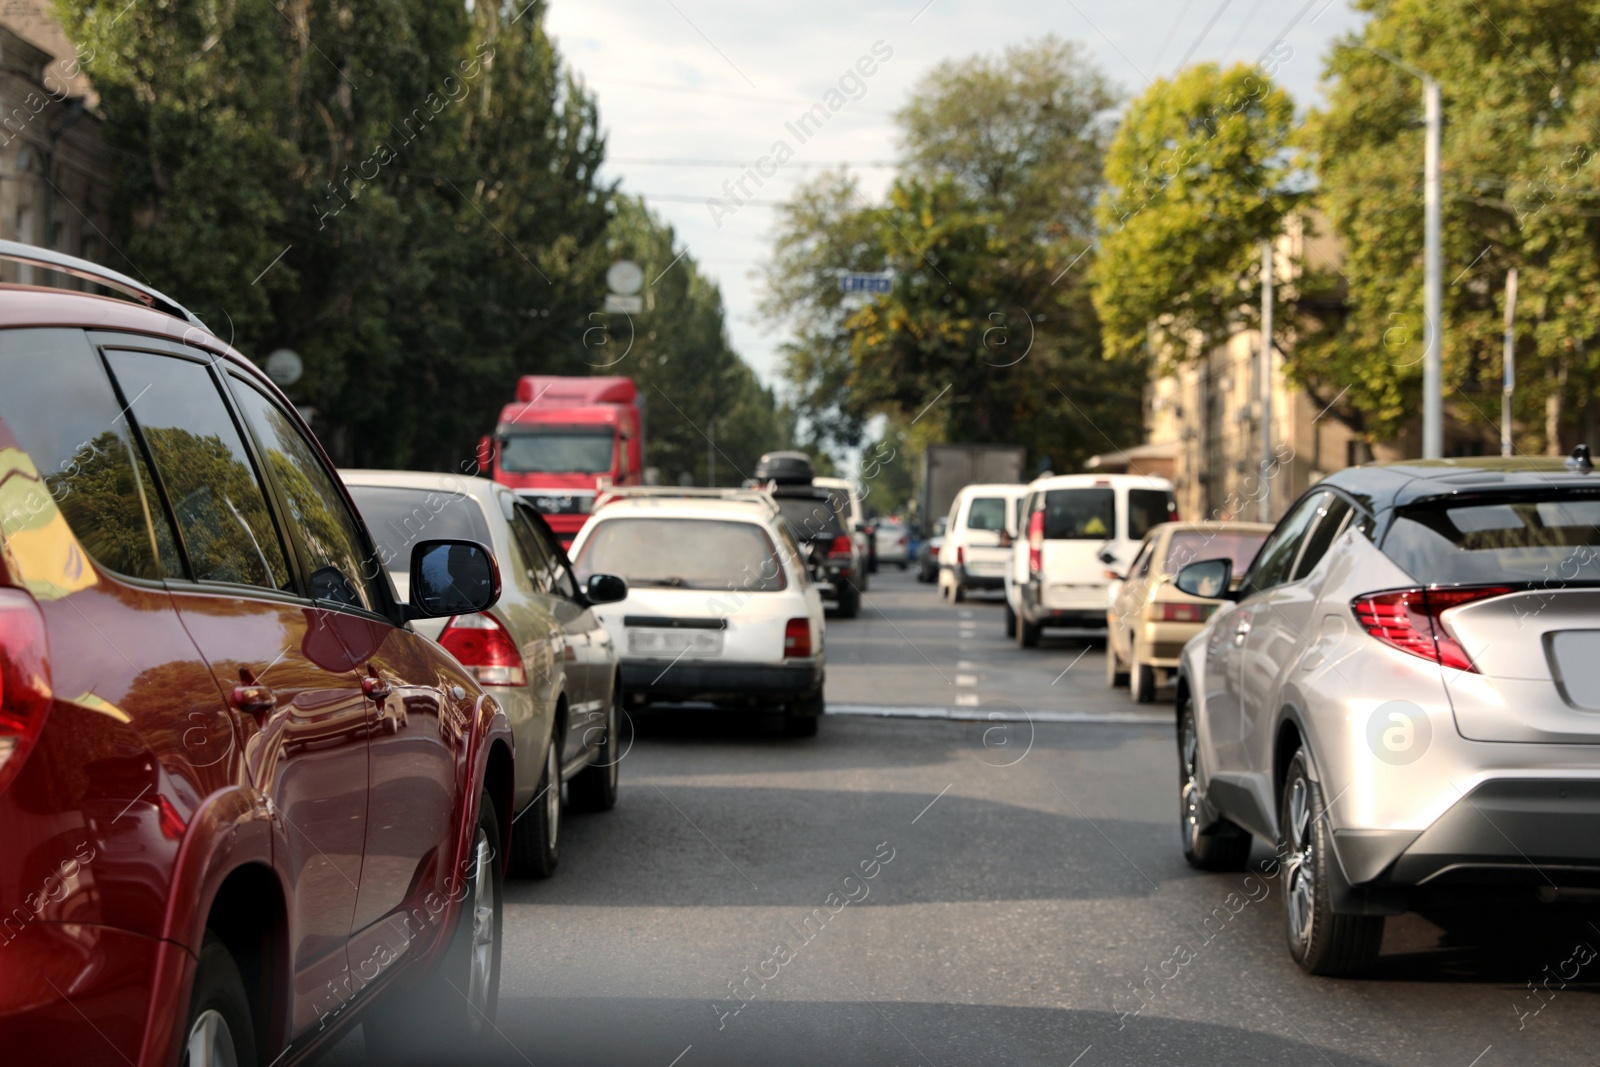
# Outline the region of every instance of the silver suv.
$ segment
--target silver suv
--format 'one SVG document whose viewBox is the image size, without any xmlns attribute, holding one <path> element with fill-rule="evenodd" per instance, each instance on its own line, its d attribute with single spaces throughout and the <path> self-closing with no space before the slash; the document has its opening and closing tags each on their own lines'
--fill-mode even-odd
<svg viewBox="0 0 1600 1067">
<path fill-rule="evenodd" d="M 1244 868 L 1254 835 L 1277 845 L 1291 954 L 1307 972 L 1352 975 L 1376 959 L 1385 916 L 1437 904 L 1554 901 L 1600 885 L 1600 484 L 1581 446 L 1569 460 L 1456 460 L 1355 468 L 1334 474 L 1299 499 L 1269 536 L 1235 591 L 1227 559 L 1198 562 L 1180 570 L 1176 583 L 1186 592 L 1227 598 L 1204 630 L 1184 647 L 1176 686 L 1183 853 L 1193 866 L 1217 871 Z"/>
</svg>

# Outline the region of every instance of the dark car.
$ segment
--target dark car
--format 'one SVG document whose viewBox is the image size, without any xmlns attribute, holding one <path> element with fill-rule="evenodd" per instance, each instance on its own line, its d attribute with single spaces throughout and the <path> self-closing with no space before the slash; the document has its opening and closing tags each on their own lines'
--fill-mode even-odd
<svg viewBox="0 0 1600 1067">
<path fill-rule="evenodd" d="M 498 994 L 501 877 L 513 777 L 511 734 L 499 706 L 457 662 L 411 628 L 409 619 L 484 610 L 498 598 L 499 576 L 488 550 L 472 541 L 422 541 L 411 554 L 410 602 L 397 602 L 368 534 L 317 441 L 269 379 L 179 305 L 115 271 L 29 246 L 0 241 L 0 257 L 80 274 L 137 299 L 0 285 L 0 996 L 0 1047 L 14 1064 L 305 1063 L 360 1020 L 378 1057 L 473 1044 L 492 1024 Z"/>
<path fill-rule="evenodd" d="M 803 485 L 774 485 L 771 490 L 791 534 L 806 554 L 813 581 L 817 584 L 825 602 L 834 603 L 841 618 L 854 618 L 860 613 L 862 595 L 859 585 L 865 564 L 857 541 L 846 529 L 839 513 L 835 494 L 827 489 Z"/>
</svg>

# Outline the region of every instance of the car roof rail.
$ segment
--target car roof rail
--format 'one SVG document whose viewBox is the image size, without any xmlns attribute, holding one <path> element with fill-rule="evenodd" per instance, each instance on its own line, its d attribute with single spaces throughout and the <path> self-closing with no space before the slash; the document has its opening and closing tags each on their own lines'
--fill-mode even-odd
<svg viewBox="0 0 1600 1067">
<path fill-rule="evenodd" d="M 86 260 L 37 246 L 9 240 L 0 240 L 0 259 L 38 267 L 88 280 L 131 297 L 148 307 L 163 311 L 202 329 L 207 329 L 200 319 L 181 304 L 148 285 L 112 269 Z"/>
<path fill-rule="evenodd" d="M 591 513 L 599 510 L 607 504 L 624 499 L 717 499 L 764 504 L 774 515 L 780 512 L 770 493 L 759 489 L 745 488 L 648 486 L 602 486 L 597 494 Z"/>
</svg>

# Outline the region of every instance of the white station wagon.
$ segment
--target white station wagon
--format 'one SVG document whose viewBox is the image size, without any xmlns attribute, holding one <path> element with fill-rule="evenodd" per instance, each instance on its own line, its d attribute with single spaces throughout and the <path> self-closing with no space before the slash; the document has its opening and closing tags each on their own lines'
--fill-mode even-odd
<svg viewBox="0 0 1600 1067">
<path fill-rule="evenodd" d="M 793 736 L 813 736 L 824 709 L 824 611 L 820 592 L 809 578 L 804 559 L 771 496 L 759 490 L 706 490 L 648 487 L 602 492 L 589 521 L 574 540 L 571 552 L 580 583 L 591 574 L 618 574 L 628 581 L 627 599 L 595 609 L 619 652 L 623 689 L 630 702 L 706 702 L 741 708 L 782 708 L 785 731 Z"/>
</svg>

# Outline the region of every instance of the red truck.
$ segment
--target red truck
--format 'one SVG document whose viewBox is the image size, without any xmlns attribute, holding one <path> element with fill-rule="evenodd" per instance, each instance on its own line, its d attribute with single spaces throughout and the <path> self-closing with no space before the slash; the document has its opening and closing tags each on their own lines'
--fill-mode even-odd
<svg viewBox="0 0 1600 1067">
<path fill-rule="evenodd" d="M 515 402 L 504 407 L 492 438 L 485 437 L 480 446 L 480 465 L 497 481 L 515 490 L 543 514 L 565 548 L 586 520 L 602 482 L 622 486 L 643 484 L 643 400 L 630 377 L 567 377 L 530 375 L 519 378 Z"/>
</svg>

